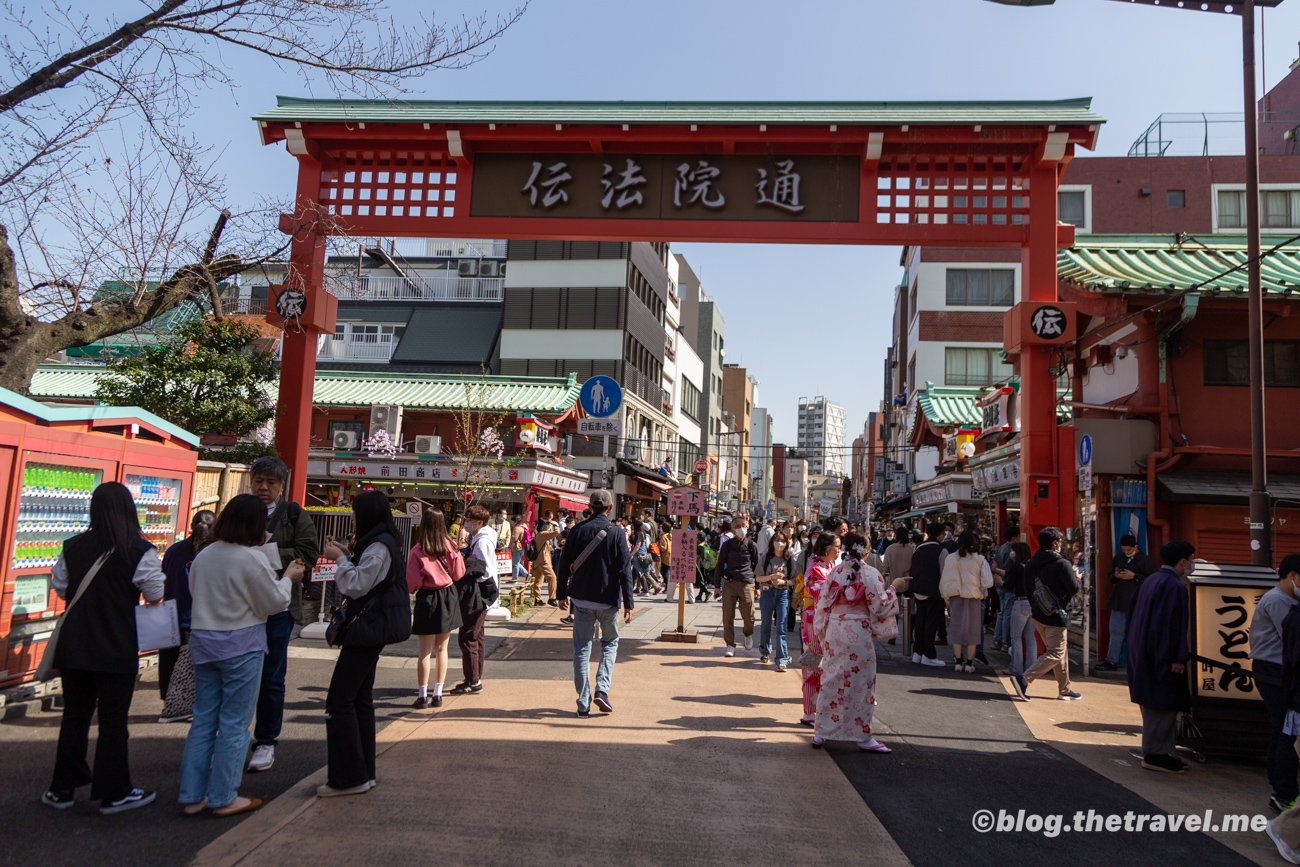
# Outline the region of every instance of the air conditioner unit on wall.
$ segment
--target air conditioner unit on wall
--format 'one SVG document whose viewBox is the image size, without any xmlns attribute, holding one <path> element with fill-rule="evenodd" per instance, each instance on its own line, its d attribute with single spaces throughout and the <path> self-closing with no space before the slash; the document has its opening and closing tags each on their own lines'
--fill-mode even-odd
<svg viewBox="0 0 1300 867">
<path fill-rule="evenodd" d="M 371 408 L 369 434 L 372 438 L 378 430 L 382 429 L 386 431 L 391 441 L 395 444 L 400 444 L 400 438 L 403 408 L 395 405 L 373 405 Z"/>
<path fill-rule="evenodd" d="M 359 446 L 360 436 L 356 431 L 344 430 L 337 430 L 333 437 L 333 448 L 336 450 L 350 450 L 355 449 Z"/>
<path fill-rule="evenodd" d="M 479 261 L 471 259 L 458 260 L 458 276 L 463 277 L 476 277 L 479 273 Z"/>
<path fill-rule="evenodd" d="M 500 262 L 492 260 L 485 260 L 480 263 L 479 268 L 479 276 L 486 277 L 497 277 L 500 273 Z"/>
<path fill-rule="evenodd" d="M 440 436 L 427 435 L 415 436 L 415 453 L 425 455 L 435 455 L 440 454 L 441 444 L 441 440 Z"/>
</svg>

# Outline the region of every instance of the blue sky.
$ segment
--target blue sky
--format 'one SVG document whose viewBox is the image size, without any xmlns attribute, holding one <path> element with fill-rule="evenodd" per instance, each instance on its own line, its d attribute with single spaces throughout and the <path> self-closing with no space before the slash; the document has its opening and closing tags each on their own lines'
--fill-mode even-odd
<svg viewBox="0 0 1300 867">
<path fill-rule="evenodd" d="M 1054 7 L 1015 8 L 977 0 L 806 0 L 802 2 L 661 0 L 649 4 L 584 0 L 536 0 L 490 58 L 469 70 L 432 73 L 412 96 L 446 99 L 884 100 L 1053 99 L 1092 96 L 1094 110 L 1106 118 L 1097 153 L 1120 155 L 1160 112 L 1241 111 L 1240 28 L 1238 17 L 1124 4 L 1111 0 L 1059 0 Z M 847 407 L 850 440 L 881 401 L 882 359 L 890 338 L 891 289 L 900 278 L 899 248 L 793 247 L 678 243 L 709 291 L 724 306 L 729 360 L 746 366 L 761 380 L 760 399 L 772 412 L 777 441 L 793 441 L 798 397 L 821 394 Z M 252 201 L 261 192 L 292 190 L 296 166 L 281 146 L 261 148 L 250 115 L 272 105 L 277 94 L 308 95 L 302 79 L 263 60 L 225 51 L 240 85 L 236 91 L 213 90 L 202 95 L 192 131 L 221 146 L 233 203 Z M 1300 0 L 1264 13 L 1264 58 L 1268 83 L 1277 83 L 1296 56 L 1300 29 Z M 392 2 L 395 20 L 428 14 L 429 3 Z M 437 5 L 441 17 L 509 9 L 475 5 Z"/>
</svg>

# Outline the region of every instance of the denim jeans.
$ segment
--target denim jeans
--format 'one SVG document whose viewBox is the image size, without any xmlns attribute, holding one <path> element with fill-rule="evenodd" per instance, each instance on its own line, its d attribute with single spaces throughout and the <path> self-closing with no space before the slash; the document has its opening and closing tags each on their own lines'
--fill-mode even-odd
<svg viewBox="0 0 1300 867">
<path fill-rule="evenodd" d="M 574 680 L 578 695 L 578 710 L 589 709 L 592 698 L 590 679 L 590 657 L 592 644 L 595 639 L 595 625 L 599 622 L 601 651 L 597 672 L 595 692 L 608 694 L 619 641 L 618 628 L 619 609 L 615 608 L 600 610 L 575 607 L 573 611 Z"/>
<path fill-rule="evenodd" d="M 1010 631 L 1011 611 L 1015 601 L 1015 596 L 1011 592 L 998 589 L 997 591 L 1000 604 L 1000 611 L 995 625 L 994 644 L 1008 644 Z"/>
<path fill-rule="evenodd" d="M 512 552 L 512 575 L 515 580 L 528 579 L 528 570 L 523 568 L 522 562 L 523 558 L 523 549 Z"/>
<path fill-rule="evenodd" d="M 1109 622 L 1109 642 L 1106 657 L 1106 661 L 1113 665 L 1119 665 L 1127 622 L 1127 614 L 1122 611 L 1111 610 Z"/>
<path fill-rule="evenodd" d="M 760 636 L 760 648 L 762 656 L 772 656 L 772 639 L 774 631 L 776 636 L 776 649 L 775 658 L 779 663 L 788 664 L 790 660 L 787 642 L 786 626 L 790 599 L 789 591 L 786 587 L 760 591 L 759 602 L 761 623 Z"/>
<path fill-rule="evenodd" d="M 264 654 L 256 651 L 224 660 L 194 665 L 195 691 L 192 722 L 185 746 L 181 766 L 179 804 L 199 803 L 206 797 L 210 807 L 223 807 L 235 800 L 243 772 L 250 737 L 249 728 L 258 698 Z"/>
<path fill-rule="evenodd" d="M 256 706 L 256 724 L 253 732 L 254 746 L 266 745 L 275 746 L 282 728 L 287 664 L 287 652 L 295 621 L 290 612 L 282 612 L 269 617 L 266 624 L 268 649 L 261 672 L 261 683 Z"/>
<path fill-rule="evenodd" d="M 1009 640 L 1011 644 L 1011 662 L 1008 670 L 1014 675 L 1021 675 L 1037 661 L 1037 647 L 1032 616 L 1032 606 L 1028 599 L 1012 600 L 1009 628 Z"/>
</svg>

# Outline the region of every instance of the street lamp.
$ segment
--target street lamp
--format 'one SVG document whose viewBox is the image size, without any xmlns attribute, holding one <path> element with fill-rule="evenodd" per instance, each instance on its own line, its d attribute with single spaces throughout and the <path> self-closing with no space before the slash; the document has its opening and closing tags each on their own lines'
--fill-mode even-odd
<svg viewBox="0 0 1300 867">
<path fill-rule="evenodd" d="M 1254 12 L 1257 7 L 1277 8 L 1283 0 L 1244 0 L 1240 3 L 1221 0 L 1112 0 L 1116 2 L 1135 3 L 1196 11 L 1238 14 L 1242 20 L 1243 84 L 1245 137 L 1248 270 L 1248 331 L 1250 362 L 1250 386 L 1252 486 L 1249 502 L 1251 565 L 1272 566 L 1270 511 L 1270 499 L 1267 490 L 1263 347 L 1263 302 L 1260 259 L 1260 217 L 1257 109 L 1255 79 L 1255 44 Z M 1056 0 L 988 0 L 1006 5 L 1021 6 L 1053 5 Z"/>
</svg>

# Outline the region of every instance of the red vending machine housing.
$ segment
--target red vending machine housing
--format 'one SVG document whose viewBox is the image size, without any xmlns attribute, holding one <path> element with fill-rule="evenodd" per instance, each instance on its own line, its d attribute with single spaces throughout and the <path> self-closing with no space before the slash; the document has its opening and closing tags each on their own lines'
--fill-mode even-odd
<svg viewBox="0 0 1300 867">
<path fill-rule="evenodd" d="M 51 573 L 64 541 L 87 527 L 89 500 L 95 486 L 107 480 L 126 483 L 135 498 L 143 534 L 161 553 L 187 529 L 197 457 L 198 438 L 152 414 L 134 407 L 74 406 L 44 404 L 0 388 L 0 564 L 0 688 L 31 681 L 63 603 L 51 589 Z"/>
</svg>

